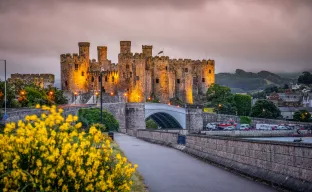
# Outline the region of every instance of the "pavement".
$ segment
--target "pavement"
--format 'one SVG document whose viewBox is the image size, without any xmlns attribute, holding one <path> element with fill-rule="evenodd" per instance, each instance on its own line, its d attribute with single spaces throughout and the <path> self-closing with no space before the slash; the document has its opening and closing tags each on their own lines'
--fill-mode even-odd
<svg viewBox="0 0 312 192">
<path fill-rule="evenodd" d="M 145 179 L 145 183 L 148 187 L 150 192 L 243 192 L 263 192 L 276 191 L 276 189 L 230 172 L 195 158 L 176 149 L 150 143 L 130 136 L 119 133 L 114 133 L 115 140 L 131 162 L 139 165 L 138 170 Z"/>
</svg>

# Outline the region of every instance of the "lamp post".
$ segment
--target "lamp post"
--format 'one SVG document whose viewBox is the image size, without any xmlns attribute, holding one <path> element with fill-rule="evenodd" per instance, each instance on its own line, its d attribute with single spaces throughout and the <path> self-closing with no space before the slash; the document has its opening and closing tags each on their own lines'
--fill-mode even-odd
<svg viewBox="0 0 312 192">
<path fill-rule="evenodd" d="M 76 100 L 78 93 L 76 92 L 74 92 L 75 99 L 75 103 L 76 105 Z"/>
<path fill-rule="evenodd" d="M 4 122 L 6 125 L 7 111 L 7 90 L 6 85 L 7 87 L 6 80 L 7 82 L 6 75 L 6 60 L 0 60 L 0 61 L 4 61 L 4 67 L 5 71 L 4 69 L 5 73 L 5 96 L 4 101 L 5 105 L 4 109 L 5 107 L 4 118 Z"/>
</svg>

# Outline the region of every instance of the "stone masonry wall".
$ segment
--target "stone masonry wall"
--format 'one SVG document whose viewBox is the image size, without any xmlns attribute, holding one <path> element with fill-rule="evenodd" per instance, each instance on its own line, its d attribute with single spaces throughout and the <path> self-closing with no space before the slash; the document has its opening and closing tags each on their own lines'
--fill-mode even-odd
<svg viewBox="0 0 312 192">
<path fill-rule="evenodd" d="M 184 150 L 189 153 L 235 170 L 241 172 L 250 176 L 262 179 L 272 183 L 280 185 L 293 191 L 311 191 L 312 187 L 312 144 L 299 144 L 291 143 L 291 144 L 280 142 L 254 141 L 241 139 L 194 135 L 186 135 L 186 147 Z"/>
<path fill-rule="evenodd" d="M 125 118 L 127 132 L 129 135 L 136 136 L 136 131 L 139 129 L 144 129 L 146 128 L 145 119 L 145 107 L 144 103 L 126 103 L 125 114 L 126 120 Z"/>
<path fill-rule="evenodd" d="M 178 134 L 179 133 L 167 132 L 160 131 L 154 130 L 146 130 L 142 129 L 144 130 L 137 130 L 137 137 L 144 140 L 151 142 L 160 144 L 165 145 L 172 146 L 176 144 L 177 144 Z"/>
<path fill-rule="evenodd" d="M 240 118 L 239 116 L 231 115 L 217 114 L 207 113 L 203 113 L 203 121 L 204 127 L 207 123 L 212 122 L 226 122 L 230 119 L 234 120 L 236 122 L 240 122 Z M 257 124 L 296 124 L 298 123 L 304 125 L 312 125 L 312 123 L 298 122 L 281 120 L 273 119 L 256 118 L 252 118 L 251 116 L 252 123 L 250 123 L 254 126 Z"/>
</svg>

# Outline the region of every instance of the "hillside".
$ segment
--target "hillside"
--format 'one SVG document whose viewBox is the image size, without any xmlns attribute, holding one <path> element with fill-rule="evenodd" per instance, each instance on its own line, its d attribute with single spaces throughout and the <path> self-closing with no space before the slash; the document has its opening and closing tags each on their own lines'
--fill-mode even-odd
<svg viewBox="0 0 312 192">
<path fill-rule="evenodd" d="M 284 78 L 276 74 L 266 71 L 261 71 L 257 73 L 249 72 L 239 69 L 237 69 L 235 73 L 222 73 L 216 74 L 216 83 L 219 84 L 227 86 L 231 88 L 233 92 L 237 93 L 242 92 L 250 92 L 260 90 L 273 85 L 282 86 L 285 84 L 289 84 L 292 80 L 293 79 Z"/>
</svg>

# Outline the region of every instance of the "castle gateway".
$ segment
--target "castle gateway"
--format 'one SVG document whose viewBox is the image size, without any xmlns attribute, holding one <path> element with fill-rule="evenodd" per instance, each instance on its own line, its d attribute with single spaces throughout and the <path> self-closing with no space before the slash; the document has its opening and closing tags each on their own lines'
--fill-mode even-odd
<svg viewBox="0 0 312 192">
<path fill-rule="evenodd" d="M 167 103 L 172 99 L 178 99 L 186 103 L 192 104 L 200 102 L 204 97 L 209 86 L 215 82 L 215 60 L 209 60 L 171 59 L 167 56 L 153 56 L 152 51 L 153 47 L 149 45 L 142 45 L 142 53 L 137 53 L 133 54 L 131 51 L 131 41 L 120 41 L 120 52 L 118 56 L 118 64 L 112 63 L 107 58 L 107 46 L 97 46 L 98 56 L 98 60 L 94 59 L 90 60 L 89 55 L 90 42 L 82 42 L 78 43 L 79 49 L 79 53 L 69 54 L 63 54 L 60 56 L 61 68 L 61 84 L 62 90 L 67 91 L 81 93 L 92 92 L 96 92 L 100 91 L 100 72 L 104 71 L 102 78 L 103 91 L 113 95 L 122 94 L 126 96 L 129 102 L 144 102 L 148 100 L 158 100 L 162 103 Z"/>
</svg>

